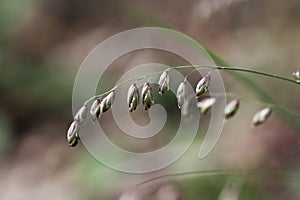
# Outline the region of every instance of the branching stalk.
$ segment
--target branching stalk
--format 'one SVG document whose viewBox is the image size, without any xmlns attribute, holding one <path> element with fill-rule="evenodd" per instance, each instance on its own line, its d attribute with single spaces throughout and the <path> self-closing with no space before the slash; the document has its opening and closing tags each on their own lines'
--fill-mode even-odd
<svg viewBox="0 0 300 200">
<path fill-rule="evenodd" d="M 213 65 L 186 65 L 182 66 L 170 67 L 170 69 L 187 69 L 192 68 L 197 69 L 202 68 L 213 69 L 229 71 L 235 71 L 248 73 L 255 74 L 262 76 L 264 76 L 274 78 L 280 80 L 285 81 L 299 85 L 300 83 L 293 79 L 286 77 L 269 73 L 264 72 L 255 70 L 242 68 L 234 67 L 219 66 Z M 161 70 L 150 74 L 126 80 L 118 84 L 111 89 L 103 93 L 92 97 L 86 101 L 85 100 L 85 104 L 86 104 L 95 99 L 99 97 L 101 97 L 108 94 L 112 91 L 129 82 L 142 80 L 146 78 L 160 74 L 165 70 Z M 193 71 L 189 73 L 186 77 L 195 71 L 194 69 Z"/>
</svg>

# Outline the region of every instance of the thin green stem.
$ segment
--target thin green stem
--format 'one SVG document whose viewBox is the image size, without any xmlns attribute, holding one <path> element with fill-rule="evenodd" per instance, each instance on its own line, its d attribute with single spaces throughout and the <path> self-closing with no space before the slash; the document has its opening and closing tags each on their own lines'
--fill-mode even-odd
<svg viewBox="0 0 300 200">
<path fill-rule="evenodd" d="M 201 68 L 215 69 L 222 70 L 234 71 L 250 73 L 259 75 L 273 78 L 281 80 L 290 82 L 296 84 L 300 84 L 300 83 L 293 79 L 288 78 L 286 77 L 268 73 L 255 70 L 241 68 L 233 67 L 220 66 L 210 65 L 187 65 L 183 66 L 180 66 L 172 67 L 172 69 L 176 69 Z M 108 94 L 114 90 L 125 84 L 129 82 L 142 80 L 149 77 L 157 75 L 161 73 L 166 70 L 162 70 L 153 73 L 135 78 L 129 79 L 119 83 L 111 89 L 103 93 L 92 97 L 85 101 L 85 104 L 87 104 L 91 101 L 95 99 L 103 96 Z M 194 69 L 193 71 L 189 73 L 186 77 L 191 73 L 195 71 Z"/>
<path fill-rule="evenodd" d="M 256 74 L 273 78 L 279 79 L 285 81 L 291 82 L 295 84 L 300 84 L 300 82 L 297 82 L 296 80 L 281 76 L 264 72 L 259 71 L 255 70 L 241 68 L 233 67 L 220 66 L 208 65 L 198 65 L 190 66 L 192 65 L 188 65 L 184 66 L 177 66 L 172 68 L 174 69 L 178 69 L 195 68 L 206 68 L 215 69 L 231 71 L 247 72 L 248 73 Z"/>
</svg>

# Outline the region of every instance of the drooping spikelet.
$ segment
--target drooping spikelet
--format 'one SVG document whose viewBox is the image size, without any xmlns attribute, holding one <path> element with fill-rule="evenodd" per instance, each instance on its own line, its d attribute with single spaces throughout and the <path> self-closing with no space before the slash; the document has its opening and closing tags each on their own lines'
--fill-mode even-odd
<svg viewBox="0 0 300 200">
<path fill-rule="evenodd" d="M 137 107 L 139 103 L 139 91 L 137 85 L 136 87 L 136 83 L 134 83 L 129 87 L 127 95 L 127 103 L 129 107 L 129 111 L 131 112 L 135 110 L 136 110 Z"/>
<path fill-rule="evenodd" d="M 160 95 L 164 94 L 165 92 L 169 90 L 170 86 L 170 80 L 169 73 L 169 69 L 168 69 L 164 71 L 161 75 L 158 82 L 158 90 Z"/>
<path fill-rule="evenodd" d="M 177 97 L 177 101 L 179 109 L 180 109 L 186 100 L 187 99 L 187 95 L 186 80 L 183 81 L 183 83 L 182 81 L 178 87 L 176 97 Z"/>
<path fill-rule="evenodd" d="M 145 83 L 142 89 L 142 102 L 145 110 L 148 110 L 154 103 L 154 97 L 153 90 L 149 82 Z"/>
<path fill-rule="evenodd" d="M 237 111 L 239 107 L 240 101 L 241 100 L 235 99 L 233 100 L 227 104 L 224 110 L 225 118 L 227 119 L 233 117 Z"/>
<path fill-rule="evenodd" d="M 204 93 L 207 92 L 210 80 L 210 75 L 209 73 L 201 79 L 198 83 L 195 90 L 196 92 L 197 97 L 198 97 Z"/>
<path fill-rule="evenodd" d="M 252 124 L 255 126 L 257 126 L 261 124 L 266 122 L 266 121 L 270 116 L 272 112 L 272 109 L 269 107 L 265 107 L 267 108 L 264 108 L 257 112 L 254 116 L 252 120 Z"/>
</svg>

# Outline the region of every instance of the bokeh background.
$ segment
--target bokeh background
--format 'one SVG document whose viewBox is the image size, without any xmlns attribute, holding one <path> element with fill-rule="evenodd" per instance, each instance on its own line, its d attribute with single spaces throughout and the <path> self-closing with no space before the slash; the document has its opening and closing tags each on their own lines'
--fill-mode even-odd
<svg viewBox="0 0 300 200">
<path fill-rule="evenodd" d="M 48 199 L 74 200 L 87 199 L 116 199 L 131 186 L 129 179 L 121 179 L 91 156 L 80 143 L 75 149 L 67 146 L 66 131 L 72 119 L 72 88 L 76 73 L 81 63 L 87 55 L 98 43 L 111 36 L 122 31 L 137 27 L 167 25 L 192 37 L 234 66 L 251 68 L 291 77 L 291 73 L 300 67 L 300 0 L 208 0 L 164 1 L 154 0 L 150 1 L 70 0 L 0 0 L 0 169 L 0 198 L 5 200 Z M 227 199 L 300 199 L 298 171 L 299 171 L 300 142 L 298 126 L 300 122 L 299 86 L 269 78 L 246 75 L 255 83 L 281 105 L 293 112 L 293 126 L 275 112 L 264 126 L 252 129 L 249 124 L 254 111 L 262 106 L 254 91 L 250 90 L 226 72 L 222 72 L 227 91 L 247 97 L 236 117 L 226 123 L 221 139 L 213 152 L 214 158 L 206 163 L 207 167 L 218 165 L 225 169 L 256 170 L 277 173 L 272 174 L 264 173 L 246 178 L 242 178 L 220 175 L 202 177 L 198 174 L 170 178 L 146 187 L 133 189 L 133 193 L 142 191 L 137 198 L 130 196 L 125 199 Z M 129 66 L 158 58 L 171 65 L 181 64 L 182 60 L 162 52 L 143 51 L 134 53 L 118 61 L 107 71 L 108 77 L 119 77 Z M 99 91 L 104 91 L 112 87 L 115 80 L 108 78 L 101 80 Z M 156 141 L 149 144 L 150 148 L 165 141 Z M 140 124 L 147 123 L 141 119 Z M 108 124 L 110 119 L 105 119 Z M 174 109 L 176 113 L 176 103 Z"/>
</svg>

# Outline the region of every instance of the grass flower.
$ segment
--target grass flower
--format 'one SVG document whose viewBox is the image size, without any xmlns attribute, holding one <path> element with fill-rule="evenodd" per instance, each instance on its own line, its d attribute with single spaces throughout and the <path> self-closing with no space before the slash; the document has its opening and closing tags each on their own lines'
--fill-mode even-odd
<svg viewBox="0 0 300 200">
<path fill-rule="evenodd" d="M 186 100 L 187 99 L 187 95 L 186 80 L 183 81 L 183 83 L 182 81 L 178 87 L 176 97 L 177 97 L 177 101 L 179 109 L 180 109 Z"/>
<path fill-rule="evenodd" d="M 252 120 L 252 124 L 255 126 L 257 126 L 261 124 L 266 122 L 266 120 L 270 117 L 272 110 L 270 107 L 265 107 L 267 108 L 264 108 L 257 112 L 254 116 Z"/>
<path fill-rule="evenodd" d="M 294 78 L 297 82 L 300 82 L 300 71 L 299 70 L 292 73 L 292 74 Z"/>
<path fill-rule="evenodd" d="M 234 100 L 233 100 L 227 104 L 224 110 L 226 120 L 227 119 L 233 117 L 237 111 L 239 107 L 240 101 L 241 100 L 236 99 Z"/>
<path fill-rule="evenodd" d="M 110 92 L 105 98 L 104 98 L 100 104 L 100 114 L 102 114 L 108 111 L 111 107 L 114 101 L 115 95 L 115 91 Z"/>
<path fill-rule="evenodd" d="M 158 82 L 158 90 L 160 95 L 164 94 L 165 92 L 169 90 L 170 86 L 170 82 L 169 71 L 168 69 L 164 71 L 161 75 Z"/>
<path fill-rule="evenodd" d="M 201 79 L 198 83 L 195 90 L 196 92 L 197 97 L 198 97 L 204 93 L 207 92 L 210 80 L 210 75 L 209 73 Z"/>
<path fill-rule="evenodd" d="M 97 98 L 93 103 L 90 109 L 90 114 L 92 118 L 92 119 L 94 122 L 99 118 L 100 114 L 100 110 L 101 98 Z"/>
<path fill-rule="evenodd" d="M 216 98 L 212 97 L 213 98 L 206 98 L 202 100 L 197 103 L 197 107 L 200 109 L 200 113 L 202 114 L 206 114 L 211 108 L 214 104 L 216 102 Z"/>
<path fill-rule="evenodd" d="M 80 127 L 79 122 L 75 120 L 71 123 L 71 124 L 67 132 L 67 139 L 69 146 L 74 147 L 78 144 L 78 140 L 79 138 L 78 134 Z"/>
<path fill-rule="evenodd" d="M 76 114 L 74 118 L 74 120 L 78 121 L 80 123 L 78 124 L 82 124 L 84 123 L 87 116 L 87 106 L 85 103 L 79 110 Z"/>
<path fill-rule="evenodd" d="M 149 82 L 145 83 L 142 89 L 142 102 L 145 110 L 148 110 L 154 103 L 154 97 L 153 90 Z"/>
<path fill-rule="evenodd" d="M 127 95 L 127 103 L 129 107 L 129 111 L 131 112 L 135 110 L 136 110 L 137 107 L 139 103 L 139 91 L 137 85 L 136 87 L 136 83 L 134 83 L 129 87 Z"/>
</svg>

